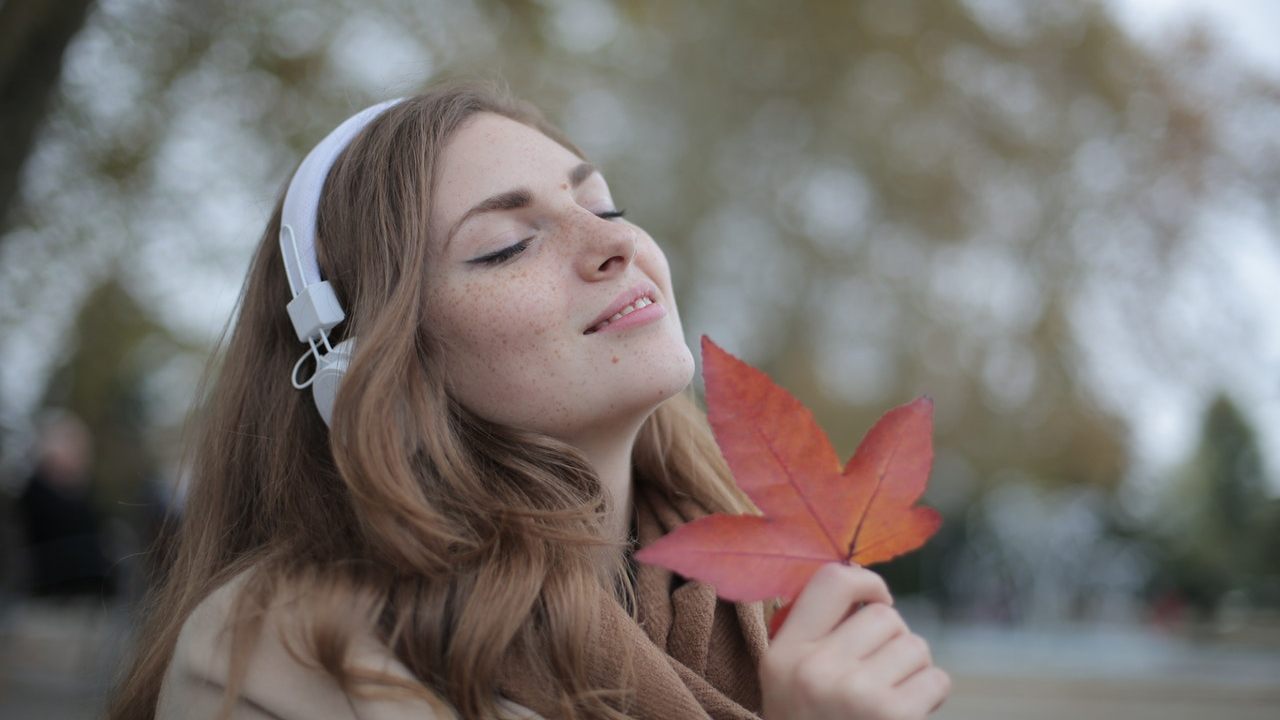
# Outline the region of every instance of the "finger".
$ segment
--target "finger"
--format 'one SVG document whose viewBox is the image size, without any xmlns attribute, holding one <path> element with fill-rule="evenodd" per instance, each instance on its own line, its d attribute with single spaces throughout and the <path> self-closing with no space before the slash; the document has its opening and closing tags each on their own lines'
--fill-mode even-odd
<svg viewBox="0 0 1280 720">
<path fill-rule="evenodd" d="M 911 712 L 907 714 L 917 716 L 933 713 L 944 703 L 950 693 L 952 682 L 948 673 L 935 666 L 930 666 L 913 674 L 893 689 L 894 693 L 900 696 Z"/>
<path fill-rule="evenodd" d="M 845 620 L 830 634 L 828 642 L 841 649 L 841 656 L 856 660 L 861 660 L 869 656 L 891 640 L 907 632 L 907 627 L 896 610 L 890 606 L 882 603 L 871 603 L 858 610 Z"/>
<path fill-rule="evenodd" d="M 892 598 L 885 583 L 879 575 L 859 566 L 850 566 L 833 562 L 824 565 L 813 575 L 795 600 L 787 620 L 779 630 L 775 642 L 803 642 L 826 636 L 848 613 L 856 602 L 880 602 L 892 605 Z"/>
<path fill-rule="evenodd" d="M 908 632 L 893 638 L 862 661 L 859 672 L 867 674 L 870 687 L 891 687 L 899 684 L 919 671 L 930 666 L 932 661 L 927 643 L 919 636 Z"/>
</svg>

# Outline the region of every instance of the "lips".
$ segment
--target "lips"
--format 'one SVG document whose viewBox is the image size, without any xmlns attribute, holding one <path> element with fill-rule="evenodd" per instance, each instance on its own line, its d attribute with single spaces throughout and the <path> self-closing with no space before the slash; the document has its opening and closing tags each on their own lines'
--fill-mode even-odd
<svg viewBox="0 0 1280 720">
<path fill-rule="evenodd" d="M 650 281 L 644 280 L 618 294 L 612 302 L 593 320 L 584 329 L 583 334 L 590 334 L 592 329 L 604 321 L 612 317 L 640 298 L 647 297 L 656 302 L 658 301 L 657 286 Z"/>
</svg>

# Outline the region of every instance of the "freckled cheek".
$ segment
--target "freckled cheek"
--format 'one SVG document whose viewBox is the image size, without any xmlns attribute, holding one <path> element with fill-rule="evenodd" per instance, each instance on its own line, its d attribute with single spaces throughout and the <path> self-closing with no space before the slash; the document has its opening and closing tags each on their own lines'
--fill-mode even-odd
<svg viewBox="0 0 1280 720">
<path fill-rule="evenodd" d="M 465 345 L 477 353 L 501 353 L 509 351 L 527 351 L 531 348 L 545 343 L 564 318 L 557 318 L 544 307 L 523 298 L 514 298 L 506 301 L 487 302 L 469 307 L 466 312 L 469 321 L 461 324 L 459 335 Z"/>
</svg>

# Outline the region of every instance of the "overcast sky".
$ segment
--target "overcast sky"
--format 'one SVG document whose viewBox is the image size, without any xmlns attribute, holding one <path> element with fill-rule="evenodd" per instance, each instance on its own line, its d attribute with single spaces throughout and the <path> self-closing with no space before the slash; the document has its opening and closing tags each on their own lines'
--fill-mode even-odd
<svg viewBox="0 0 1280 720">
<path fill-rule="evenodd" d="M 1280 79 L 1280 3 L 1275 0 L 1107 0 L 1124 26 L 1135 36 L 1146 42 L 1155 42 L 1199 22 L 1220 38 L 1249 65 Z"/>
</svg>

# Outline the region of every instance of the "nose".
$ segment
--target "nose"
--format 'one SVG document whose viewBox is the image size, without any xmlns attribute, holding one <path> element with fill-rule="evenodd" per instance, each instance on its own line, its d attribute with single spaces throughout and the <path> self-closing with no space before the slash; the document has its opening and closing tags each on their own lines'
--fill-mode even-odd
<svg viewBox="0 0 1280 720">
<path fill-rule="evenodd" d="M 580 234 L 579 251 L 576 261 L 580 275 L 586 280 L 597 280 L 624 273 L 633 261 L 638 250 L 638 228 L 626 222 L 601 218 L 586 211 L 578 221 L 577 230 Z"/>
</svg>

